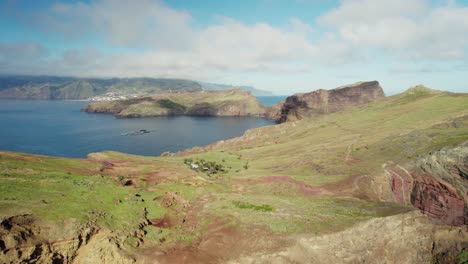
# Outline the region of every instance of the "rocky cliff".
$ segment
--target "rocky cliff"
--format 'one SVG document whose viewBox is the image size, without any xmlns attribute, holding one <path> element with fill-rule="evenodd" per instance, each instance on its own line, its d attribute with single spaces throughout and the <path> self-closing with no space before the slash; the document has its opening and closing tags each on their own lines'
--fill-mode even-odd
<svg viewBox="0 0 468 264">
<path fill-rule="evenodd" d="M 419 158 L 412 164 L 405 166 L 390 166 L 385 169 L 389 178 L 394 201 L 402 203 L 410 204 L 432 218 L 447 224 L 456 225 L 463 225 L 468 224 L 467 198 L 468 184 L 468 141 L 457 147 L 445 149 L 431 153 L 427 156 Z"/>
<path fill-rule="evenodd" d="M 81 110 L 91 113 L 111 113 L 121 118 L 150 117 L 157 116 L 180 115 L 205 116 L 265 116 L 265 109 L 250 92 L 239 90 L 241 89 L 233 89 L 224 91 L 206 91 L 191 93 L 174 93 L 157 95 L 132 99 L 107 102 L 99 102 L 93 103 Z"/>
<path fill-rule="evenodd" d="M 385 97 L 384 93 L 380 85 L 377 81 L 371 81 L 369 82 L 362 82 L 344 86 L 329 90 L 320 89 L 309 93 L 301 94 L 296 94 L 287 98 L 281 108 L 278 114 L 270 114 L 273 116 L 279 116 L 276 120 L 279 124 L 288 121 L 301 119 L 304 117 L 316 114 L 333 113 L 344 109 L 347 107 L 369 103 L 381 99 Z"/>
</svg>

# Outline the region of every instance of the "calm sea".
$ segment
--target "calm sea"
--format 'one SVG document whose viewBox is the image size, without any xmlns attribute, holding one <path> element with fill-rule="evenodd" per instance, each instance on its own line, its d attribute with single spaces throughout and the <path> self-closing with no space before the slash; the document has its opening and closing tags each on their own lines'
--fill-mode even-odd
<svg viewBox="0 0 468 264">
<path fill-rule="evenodd" d="M 195 146 L 202 146 L 216 141 L 241 136 L 246 129 L 274 124 L 271 120 L 253 117 L 166 117 L 135 119 L 115 119 L 112 115 L 83 113 L 79 111 L 88 102 L 76 101 L 40 101 L 0 100 L 0 150 L 6 150 L 55 156 L 72 157 L 85 157 L 88 153 L 108 150 L 112 150 L 141 155 L 158 155 L 166 151 L 174 152 Z M 139 130 L 144 129 L 154 132 L 146 134 L 133 136 L 123 134 Z M 276 99 L 268 98 L 265 102 L 269 104 Z"/>
<path fill-rule="evenodd" d="M 287 98 L 287 96 L 257 96 L 258 101 L 264 105 L 266 106 L 270 106 L 278 103 Z"/>
</svg>

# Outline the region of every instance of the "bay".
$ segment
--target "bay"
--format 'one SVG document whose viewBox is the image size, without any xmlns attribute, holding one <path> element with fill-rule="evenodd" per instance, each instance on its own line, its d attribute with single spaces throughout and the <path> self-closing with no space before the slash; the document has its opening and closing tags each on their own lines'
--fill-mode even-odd
<svg viewBox="0 0 468 264">
<path fill-rule="evenodd" d="M 0 100 L 0 150 L 5 150 L 54 156 L 71 157 L 85 157 L 88 153 L 111 150 L 140 155 L 159 155 L 166 151 L 174 152 L 196 146 L 202 146 L 217 141 L 241 136 L 247 129 L 274 124 L 271 120 L 255 117 L 191 117 L 187 116 L 132 119 L 116 119 L 113 115 L 101 114 L 90 114 L 79 111 L 89 102 L 79 101 L 4 100 Z M 140 135 L 124 135 L 142 129 L 153 132 Z"/>
</svg>

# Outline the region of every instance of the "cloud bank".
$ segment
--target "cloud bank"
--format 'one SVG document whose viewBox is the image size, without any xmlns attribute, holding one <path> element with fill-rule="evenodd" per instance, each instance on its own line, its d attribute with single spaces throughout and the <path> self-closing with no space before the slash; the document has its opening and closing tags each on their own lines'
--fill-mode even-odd
<svg viewBox="0 0 468 264">
<path fill-rule="evenodd" d="M 466 61 L 468 44 L 468 8 L 449 1 L 434 7 L 429 0 L 342 0 L 338 6 L 319 17 L 311 25 L 293 16 L 288 23 L 280 27 L 261 22 L 249 24 L 230 18 L 219 16 L 215 23 L 201 27 L 195 25 L 193 16 L 185 11 L 173 9 L 160 1 L 140 0 L 135 1 L 113 0 L 98 0 L 91 3 L 58 3 L 35 13 L 29 21 L 30 25 L 46 36 L 67 43 L 81 43 L 78 48 L 69 48 L 58 54 L 51 53 L 41 43 L 29 42 L 0 42 L 0 71 L 4 73 L 17 73 L 84 76 L 120 76 L 125 77 L 140 76 L 171 77 L 210 80 L 226 74 L 266 73 L 275 75 L 284 74 L 312 73 L 318 69 L 340 65 L 365 64 L 380 57 L 390 61 L 416 61 L 432 64 L 436 61 L 455 62 Z M 86 40 L 93 40 L 91 45 L 86 45 Z M 389 71 L 397 72 L 392 66 Z"/>
</svg>

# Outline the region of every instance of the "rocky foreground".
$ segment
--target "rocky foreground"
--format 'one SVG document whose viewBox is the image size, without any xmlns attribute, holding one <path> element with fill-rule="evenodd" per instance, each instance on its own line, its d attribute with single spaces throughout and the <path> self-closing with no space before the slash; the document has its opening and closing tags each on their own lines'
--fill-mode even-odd
<svg viewBox="0 0 468 264">
<path fill-rule="evenodd" d="M 468 95 L 436 91 L 419 86 L 397 95 L 383 98 L 371 103 L 345 107 L 346 111 L 308 115 L 282 124 L 249 130 L 241 137 L 158 157 L 145 157 L 113 152 L 93 153 L 86 159 L 65 159 L 0 151 L 0 262 L 11 263 L 313 263 L 465 263 L 468 259 L 467 201 L 468 179 Z"/>
</svg>

